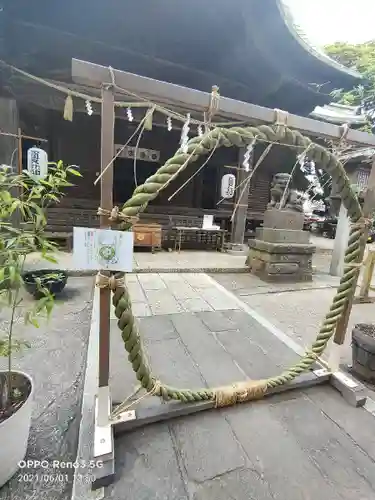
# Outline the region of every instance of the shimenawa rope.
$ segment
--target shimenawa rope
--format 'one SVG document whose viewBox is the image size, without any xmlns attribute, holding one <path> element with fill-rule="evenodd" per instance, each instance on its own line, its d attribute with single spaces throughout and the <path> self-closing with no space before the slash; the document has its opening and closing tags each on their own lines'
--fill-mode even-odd
<svg viewBox="0 0 375 500">
<path fill-rule="evenodd" d="M 359 264 L 361 242 L 365 229 L 362 210 L 357 197 L 353 191 L 346 173 L 339 160 L 330 152 L 320 145 L 313 143 L 297 131 L 289 129 L 286 125 L 270 127 L 264 124 L 258 127 L 249 127 L 217 128 L 210 131 L 201 138 L 195 137 L 189 140 L 186 154 L 180 150 L 140 186 L 136 188 L 132 196 L 124 205 L 121 211 L 124 216 L 134 217 L 142 212 L 146 207 L 169 182 L 174 177 L 200 156 L 210 153 L 219 138 L 219 146 L 230 147 L 230 146 L 245 147 L 258 135 L 258 141 L 284 143 L 297 148 L 300 153 L 310 145 L 309 156 L 317 165 L 328 173 L 337 185 L 339 193 L 353 223 L 350 232 L 348 246 L 345 255 L 345 264 Z M 346 266 L 334 299 L 314 342 L 297 363 L 284 371 L 280 375 L 261 381 L 248 381 L 224 388 L 200 389 L 196 390 L 175 388 L 160 382 L 155 391 L 155 381 L 158 380 L 153 374 L 147 359 L 133 314 L 128 290 L 123 282 L 107 281 L 113 291 L 113 303 L 124 345 L 136 376 L 142 387 L 166 400 L 171 399 L 187 402 L 210 400 L 215 401 L 216 406 L 231 404 L 260 397 L 270 388 L 286 384 L 311 367 L 323 352 L 334 332 L 337 324 L 345 310 L 348 299 L 355 284 L 358 271 L 358 266 Z"/>
</svg>

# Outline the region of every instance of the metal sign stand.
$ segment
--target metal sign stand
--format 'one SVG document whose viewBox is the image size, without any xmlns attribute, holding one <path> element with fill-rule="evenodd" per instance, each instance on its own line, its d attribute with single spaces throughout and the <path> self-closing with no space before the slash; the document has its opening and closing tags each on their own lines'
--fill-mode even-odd
<svg viewBox="0 0 375 500">
<path fill-rule="evenodd" d="M 208 401 L 197 403 L 168 403 L 160 406 L 122 413 L 115 421 L 110 419 L 112 405 L 109 386 L 110 320 L 110 288 L 101 288 L 100 292 L 99 351 L 99 383 L 95 411 L 94 459 L 98 465 L 93 471 L 96 478 L 93 484 L 93 489 L 108 485 L 114 480 L 115 469 L 114 454 L 114 435 L 149 424 L 195 413 L 216 407 L 214 401 Z M 116 70 L 86 62 L 73 59 L 72 74 L 74 82 L 102 88 L 101 143 L 101 209 L 112 211 L 113 168 L 112 162 L 114 149 L 114 91 L 113 84 L 102 84 L 107 81 L 117 82 L 120 87 L 146 96 L 156 102 L 165 102 L 194 109 L 203 109 L 209 101 L 210 94 Z M 333 371 L 324 363 L 316 362 L 312 371 L 306 372 L 290 383 L 267 391 L 266 396 L 291 390 L 305 388 L 328 382 L 336 388 L 351 405 L 361 406 L 365 403 L 367 391 L 363 385 L 355 381 L 340 371 Z M 274 123 L 275 111 L 255 105 L 221 97 L 218 106 L 217 114 L 233 120 L 245 121 L 249 120 L 267 123 Z M 288 125 L 310 135 L 340 139 L 342 132 L 338 126 L 294 115 L 288 115 Z M 375 147 L 375 136 L 349 129 L 347 136 L 347 141 Z M 110 227 L 107 217 L 101 217 L 101 229 Z M 336 339 L 337 344 L 342 342 L 342 333 L 340 339 Z M 346 310 L 349 314 L 351 307 L 351 302 Z M 373 189 L 369 198 L 373 201 Z"/>
</svg>

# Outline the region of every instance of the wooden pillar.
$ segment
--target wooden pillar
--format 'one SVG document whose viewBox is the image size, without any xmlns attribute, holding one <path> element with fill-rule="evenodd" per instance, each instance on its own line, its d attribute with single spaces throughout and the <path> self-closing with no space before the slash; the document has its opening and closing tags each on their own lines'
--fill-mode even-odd
<svg viewBox="0 0 375 500">
<path fill-rule="evenodd" d="M 342 345 L 350 345 L 350 337 L 347 333 L 347 329 L 350 316 L 356 291 L 356 286 L 354 286 L 348 299 L 346 310 L 337 325 L 329 358 L 330 367 L 334 370 L 338 368 L 340 364 L 342 351 L 341 348 Z M 368 186 L 364 197 L 363 212 L 365 218 L 370 218 L 375 209 L 375 156 L 372 163 L 372 167 L 368 182 Z M 359 258 L 362 262 L 365 252 L 369 229 L 366 229 L 361 244 Z M 355 281 L 357 286 L 357 284 L 360 272 L 360 267 L 358 270 Z"/>
<path fill-rule="evenodd" d="M 347 210 L 341 202 L 335 238 L 330 267 L 330 275 L 341 277 L 344 271 L 344 258 L 350 231 L 350 221 L 347 214 Z M 352 175 L 348 174 L 351 184 L 356 184 L 356 178 L 353 172 Z M 336 194 L 336 187 L 332 186 L 331 194 Z"/>
<path fill-rule="evenodd" d="M 246 226 L 250 181 L 247 180 L 251 172 L 246 172 L 242 165 L 245 149 L 241 148 L 239 151 L 238 167 L 236 179 L 236 194 L 234 207 L 235 211 L 232 222 L 231 243 L 232 250 L 240 251 L 245 249 L 243 247 L 244 243 L 244 237 Z M 251 159 L 250 160 L 250 169 L 252 168 Z"/>
<path fill-rule="evenodd" d="M 115 120 L 114 107 L 114 94 L 112 88 L 102 88 L 101 138 L 101 172 L 105 171 L 101 178 L 101 198 L 100 205 L 103 210 L 112 210 L 113 206 L 113 164 L 107 169 L 108 164 L 112 161 L 114 148 L 114 124 Z M 98 401 L 98 425 L 103 426 L 107 424 L 109 411 L 108 404 L 110 400 L 109 381 L 110 334 L 111 292 L 109 288 L 100 288 L 100 295 L 99 344 L 99 378 Z M 110 228 L 108 217 L 100 216 L 100 228 L 105 229 Z M 108 271 L 101 271 L 102 274 L 109 274 Z"/>
<path fill-rule="evenodd" d="M 18 134 L 19 121 L 16 101 L 13 99 L 1 97 L 0 100 L 0 131 L 7 133 L 14 134 Z M 17 137 L 12 137 L 4 135 L 0 135 L 0 164 L 10 165 L 11 161 L 15 172 L 18 172 L 18 142 Z"/>
<path fill-rule="evenodd" d="M 22 141 L 19 135 L 20 134 L 18 110 L 16 100 L 10 98 L 0 97 L 0 131 L 11 134 L 15 134 L 15 136 L 0 135 L 0 165 L 4 164 L 12 167 L 14 174 L 19 174 L 22 169 L 22 165 L 20 165 L 20 161 L 22 158 Z M 17 209 L 12 215 L 11 221 L 14 227 L 19 227 L 21 220 L 20 212 Z M 12 195 L 15 197 L 19 197 L 22 191 L 18 188 L 14 188 Z"/>
<path fill-rule="evenodd" d="M 350 220 L 348 216 L 347 211 L 342 202 L 341 203 L 335 238 L 334 245 L 330 267 L 330 274 L 333 276 L 337 276 L 342 277 L 344 270 L 344 258 L 349 236 L 350 230 Z"/>
</svg>

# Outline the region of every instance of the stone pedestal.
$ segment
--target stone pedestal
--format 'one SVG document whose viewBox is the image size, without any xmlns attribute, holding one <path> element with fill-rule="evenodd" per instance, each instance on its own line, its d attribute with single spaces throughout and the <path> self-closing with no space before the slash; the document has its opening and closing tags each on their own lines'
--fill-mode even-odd
<svg viewBox="0 0 375 500">
<path fill-rule="evenodd" d="M 251 273 L 268 282 L 299 282 L 312 280 L 312 256 L 315 251 L 315 246 L 310 244 L 309 240 L 310 234 L 303 230 L 304 214 L 286 210 L 270 209 L 265 212 L 263 227 L 257 231 L 255 240 L 249 240 L 249 252 L 246 264 L 250 269 Z"/>
</svg>

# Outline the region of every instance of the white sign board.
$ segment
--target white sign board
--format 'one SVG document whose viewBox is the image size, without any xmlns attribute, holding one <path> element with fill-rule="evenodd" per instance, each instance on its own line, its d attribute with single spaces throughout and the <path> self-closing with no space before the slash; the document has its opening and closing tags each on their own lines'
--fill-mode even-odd
<svg viewBox="0 0 375 500">
<path fill-rule="evenodd" d="M 73 255 L 74 263 L 77 269 L 96 270 L 101 270 L 131 272 L 133 268 L 133 232 L 102 229 L 96 229 L 80 227 L 73 227 Z"/>
<path fill-rule="evenodd" d="M 222 177 L 221 186 L 221 197 L 225 199 L 229 199 L 233 197 L 235 192 L 236 178 L 234 174 L 226 174 Z"/>
<path fill-rule="evenodd" d="M 203 221 L 202 228 L 212 228 L 213 224 L 213 215 L 209 215 L 205 214 L 207 215 L 203 215 Z"/>
<path fill-rule="evenodd" d="M 46 151 L 36 147 L 31 147 L 27 152 L 27 169 L 31 177 L 36 180 L 43 179 L 47 176 L 48 172 L 48 157 Z"/>
</svg>

